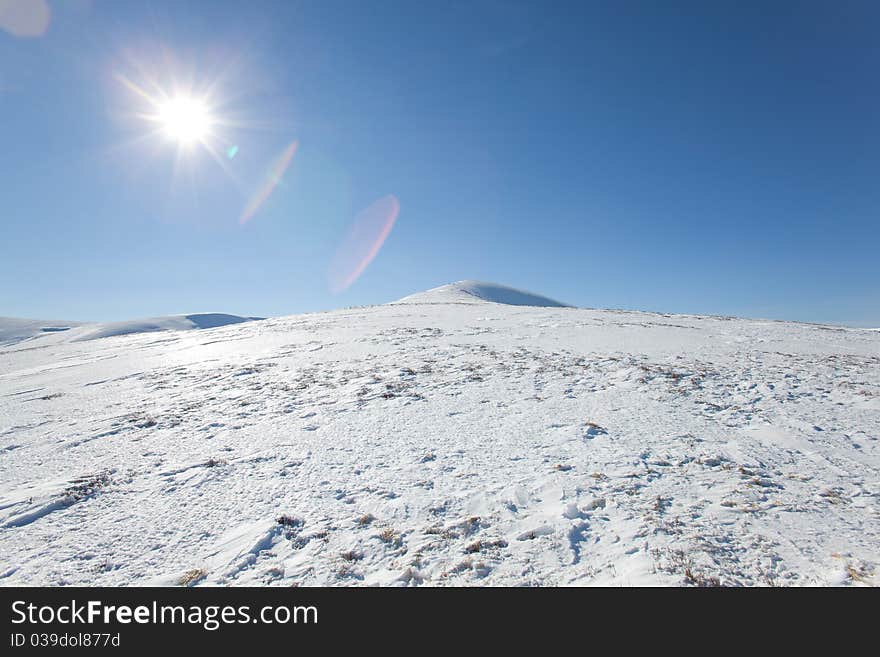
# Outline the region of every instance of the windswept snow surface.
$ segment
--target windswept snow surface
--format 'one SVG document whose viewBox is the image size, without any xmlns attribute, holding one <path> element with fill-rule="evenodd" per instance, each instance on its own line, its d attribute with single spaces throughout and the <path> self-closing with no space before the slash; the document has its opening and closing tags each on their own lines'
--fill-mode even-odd
<svg viewBox="0 0 880 657">
<path fill-rule="evenodd" d="M 880 335 L 872 331 L 757 320 L 453 302 L 407 303 L 281 318 L 198 331 L 127 335 L 81 342 L 25 342 L 0 349 L 0 584 L 379 585 L 796 585 L 877 584 L 880 542 Z"/>
</svg>

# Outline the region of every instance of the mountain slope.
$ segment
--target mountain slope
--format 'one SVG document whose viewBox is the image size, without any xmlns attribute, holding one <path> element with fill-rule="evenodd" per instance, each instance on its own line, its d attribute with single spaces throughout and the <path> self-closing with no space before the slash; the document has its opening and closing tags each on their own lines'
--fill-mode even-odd
<svg viewBox="0 0 880 657">
<path fill-rule="evenodd" d="M 451 301 L 395 304 L 242 323 L 211 329 L 78 342 L 30 342 L 0 349 L 0 584 L 443 585 L 725 584 L 876 585 L 880 548 L 880 334 L 872 331 L 768 321 Z"/>
</svg>

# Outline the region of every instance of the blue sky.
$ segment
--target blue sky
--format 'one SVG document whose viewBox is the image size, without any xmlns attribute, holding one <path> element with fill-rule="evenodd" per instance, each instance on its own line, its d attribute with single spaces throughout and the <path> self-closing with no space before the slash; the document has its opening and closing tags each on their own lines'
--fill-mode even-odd
<svg viewBox="0 0 880 657">
<path fill-rule="evenodd" d="M 389 301 L 416 291 L 468 277 L 529 289 L 577 305 L 880 325 L 880 81 L 880 5 L 874 2 L 396 2 L 384 1 L 114 2 L 103 0 L 47 0 L 52 19 L 42 37 L 18 37 L 0 30 L 0 315 L 81 320 L 108 320 L 197 311 L 276 315 Z M 198 94 L 211 85 L 212 113 L 219 124 L 213 148 L 238 146 L 236 157 L 217 160 L 198 145 L 183 152 L 143 117 L 145 100 L 119 81 L 124 78 L 144 88 L 190 85 Z M 327 270 L 358 212 L 388 194 L 399 199 L 399 217 L 379 254 L 347 291 L 331 294 Z M 275 159 L 296 139 L 299 147 L 272 195 L 245 225 L 238 220 Z"/>
</svg>

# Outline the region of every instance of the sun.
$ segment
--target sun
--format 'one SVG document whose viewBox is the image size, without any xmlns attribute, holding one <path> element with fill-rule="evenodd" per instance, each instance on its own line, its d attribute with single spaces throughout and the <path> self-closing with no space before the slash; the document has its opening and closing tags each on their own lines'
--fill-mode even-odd
<svg viewBox="0 0 880 657">
<path fill-rule="evenodd" d="M 167 73 L 160 79 L 148 72 L 148 66 L 143 65 L 137 79 L 120 72 L 115 72 L 113 77 L 130 94 L 127 101 L 131 106 L 122 114 L 139 123 L 139 136 L 131 138 L 131 143 L 146 146 L 155 155 L 164 157 L 174 151 L 174 176 L 180 167 L 199 167 L 206 153 L 235 181 L 230 162 L 240 149 L 233 139 L 233 131 L 248 123 L 229 115 L 230 101 L 220 93 L 220 80 L 184 81 Z"/>
<path fill-rule="evenodd" d="M 182 145 L 187 145 L 204 141 L 209 135 L 214 121 L 209 108 L 204 101 L 194 97 L 184 96 L 177 96 L 159 103 L 157 107 L 156 119 L 166 136 Z"/>
</svg>

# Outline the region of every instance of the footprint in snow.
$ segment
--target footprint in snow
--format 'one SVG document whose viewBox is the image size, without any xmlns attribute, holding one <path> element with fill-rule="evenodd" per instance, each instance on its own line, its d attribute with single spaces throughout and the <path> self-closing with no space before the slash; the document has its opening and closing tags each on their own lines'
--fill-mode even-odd
<svg viewBox="0 0 880 657">
<path fill-rule="evenodd" d="M 567 536 L 569 543 L 569 547 L 573 555 L 572 563 L 578 563 L 581 558 L 581 544 L 586 542 L 589 537 L 589 524 L 583 521 L 579 521 L 572 524 Z"/>
</svg>

